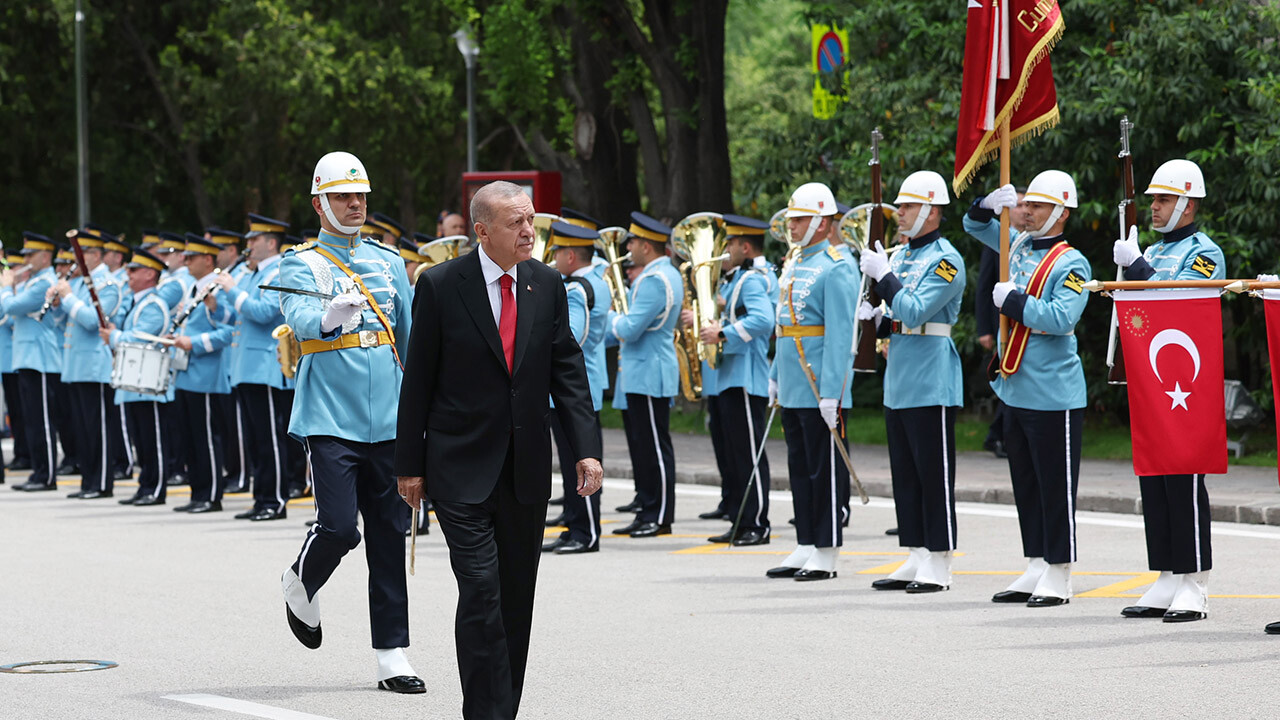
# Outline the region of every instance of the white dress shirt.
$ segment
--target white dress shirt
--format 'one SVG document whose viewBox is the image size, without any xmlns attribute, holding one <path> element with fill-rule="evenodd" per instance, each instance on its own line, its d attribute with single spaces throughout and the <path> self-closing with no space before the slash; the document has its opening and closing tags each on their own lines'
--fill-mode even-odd
<svg viewBox="0 0 1280 720">
<path fill-rule="evenodd" d="M 500 322 L 502 303 L 500 277 L 505 274 L 512 278 L 511 288 L 513 301 L 518 290 L 516 266 L 505 272 L 491 259 L 487 255 L 481 245 L 477 244 L 475 252 L 479 254 L 480 263 L 493 316 L 495 327 L 500 327 Z"/>
</svg>

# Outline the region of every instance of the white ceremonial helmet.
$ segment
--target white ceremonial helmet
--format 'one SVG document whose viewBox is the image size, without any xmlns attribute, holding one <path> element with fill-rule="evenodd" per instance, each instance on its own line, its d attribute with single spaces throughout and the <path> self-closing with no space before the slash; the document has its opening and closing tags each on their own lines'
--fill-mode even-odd
<svg viewBox="0 0 1280 720">
<path fill-rule="evenodd" d="M 803 184 L 793 192 L 789 200 L 786 214 L 787 218 L 810 216 L 834 216 L 838 212 L 836 202 L 833 194 L 826 184 L 815 182 Z"/>
<path fill-rule="evenodd" d="M 319 197 L 322 210 L 329 221 L 340 232 L 354 234 L 360 231 L 361 226 L 347 226 L 339 223 L 330 206 L 327 193 L 367 193 L 372 191 L 367 172 L 359 159 L 351 153 L 336 151 L 326 154 L 318 161 L 313 174 L 311 194 Z"/>
<path fill-rule="evenodd" d="M 950 203 L 946 182 L 942 176 L 936 172 L 923 170 L 911 173 L 903 182 L 894 203 L 900 206 L 907 203 L 914 203 L 932 206 L 944 206 Z M 917 238 L 930 213 L 923 208 L 916 216 L 912 226 L 900 230 L 900 234 L 909 238 Z"/>
<path fill-rule="evenodd" d="M 1155 172 L 1145 194 L 1149 195 L 1166 194 L 1178 196 L 1177 202 L 1167 223 L 1161 227 L 1152 227 L 1156 232 L 1167 233 L 1176 227 L 1185 211 L 1189 198 L 1202 198 L 1206 196 L 1204 178 L 1201 170 L 1196 163 L 1183 159 L 1174 159 L 1163 163 Z"/>
<path fill-rule="evenodd" d="M 1078 204 L 1078 195 L 1076 186 L 1071 176 L 1061 170 L 1046 170 L 1035 176 L 1024 193 L 1024 199 L 1028 202 L 1042 202 L 1051 203 L 1069 208 L 1076 208 Z"/>
</svg>

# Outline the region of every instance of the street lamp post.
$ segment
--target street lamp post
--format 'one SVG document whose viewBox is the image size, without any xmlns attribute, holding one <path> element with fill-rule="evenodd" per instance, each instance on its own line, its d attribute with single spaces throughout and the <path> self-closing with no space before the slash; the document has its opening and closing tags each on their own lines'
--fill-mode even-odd
<svg viewBox="0 0 1280 720">
<path fill-rule="evenodd" d="M 77 0 L 74 19 L 74 51 L 77 135 L 77 178 L 78 222 L 82 228 L 90 220 L 88 152 L 88 119 L 84 59 L 83 55 L 85 14 L 82 9 L 81 0 Z"/>
<path fill-rule="evenodd" d="M 476 58 L 479 54 L 479 47 L 471 36 L 470 29 L 467 25 L 455 32 L 452 36 L 456 41 L 459 52 L 463 55 L 466 67 L 467 77 L 466 89 L 467 99 L 467 170 L 473 173 L 476 169 L 476 130 L 474 88 L 474 82 Z"/>
</svg>

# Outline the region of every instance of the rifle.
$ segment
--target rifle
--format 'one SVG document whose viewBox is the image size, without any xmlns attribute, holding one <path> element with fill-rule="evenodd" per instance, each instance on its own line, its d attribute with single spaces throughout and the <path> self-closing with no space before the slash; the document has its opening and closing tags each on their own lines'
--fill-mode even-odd
<svg viewBox="0 0 1280 720">
<path fill-rule="evenodd" d="M 883 244 L 884 236 L 884 219 L 882 207 L 882 190 L 879 142 L 883 137 L 878 127 L 871 132 L 871 147 L 872 157 L 868 164 L 871 169 L 871 193 L 872 205 L 870 217 L 870 227 L 864 252 L 874 252 L 878 242 Z M 877 368 L 876 351 L 877 328 L 874 320 L 862 320 L 856 322 L 854 346 L 855 352 L 853 367 L 855 372 L 875 372 Z M 864 275 L 861 281 L 862 287 L 859 293 L 860 303 L 864 300 L 874 307 L 882 303 L 872 284 Z"/>
<path fill-rule="evenodd" d="M 1123 191 L 1123 198 L 1118 207 L 1118 215 L 1121 239 L 1127 238 L 1130 228 L 1137 225 L 1137 209 L 1135 201 L 1135 189 L 1132 160 L 1130 149 L 1130 132 L 1134 126 L 1125 115 L 1120 122 L 1121 149 L 1118 157 L 1121 162 L 1121 172 Z M 1107 351 L 1108 384 L 1119 385 L 1127 384 L 1121 345 L 1118 342 L 1118 313 L 1113 303 Z M 1117 267 L 1116 280 L 1123 280 L 1123 268 Z"/>
</svg>

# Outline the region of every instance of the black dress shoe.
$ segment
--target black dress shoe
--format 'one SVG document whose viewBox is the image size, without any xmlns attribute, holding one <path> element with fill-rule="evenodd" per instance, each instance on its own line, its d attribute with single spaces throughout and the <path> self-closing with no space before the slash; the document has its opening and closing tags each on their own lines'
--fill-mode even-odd
<svg viewBox="0 0 1280 720">
<path fill-rule="evenodd" d="M 164 505 L 166 502 L 165 498 L 159 497 L 144 496 L 136 500 L 132 503 L 135 506 L 145 506 Z"/>
<path fill-rule="evenodd" d="M 18 471 L 19 470 L 31 470 L 31 463 L 28 457 L 14 457 L 6 466 L 7 469 Z"/>
<path fill-rule="evenodd" d="M 118 504 L 125 505 L 133 505 L 139 500 L 143 498 L 143 496 L 139 494 L 135 494 L 135 495 L 125 498 L 118 500 Z"/>
<path fill-rule="evenodd" d="M 40 483 L 30 482 L 20 486 L 15 486 L 15 489 L 20 489 L 27 492 L 35 492 L 52 491 L 57 490 L 56 483 Z"/>
<path fill-rule="evenodd" d="M 594 545 L 588 545 L 582 542 L 570 539 L 554 550 L 555 554 L 579 554 L 596 552 L 600 549 L 598 543 Z"/>
<path fill-rule="evenodd" d="M 837 577 L 837 571 L 811 570 L 804 570 L 802 569 L 797 571 L 793 577 L 794 580 L 803 582 L 808 581 L 818 581 L 830 579 Z"/>
<path fill-rule="evenodd" d="M 900 533 L 897 527 L 896 527 L 885 530 L 885 535 L 892 536 L 896 536 Z"/>
<path fill-rule="evenodd" d="M 543 552 L 552 552 L 556 550 L 567 543 L 567 539 L 557 537 L 555 540 L 543 544 L 541 550 Z"/>
<path fill-rule="evenodd" d="M 766 577 L 778 579 L 781 578 L 792 578 L 799 572 L 799 568 L 780 566 L 766 571 Z"/>
<path fill-rule="evenodd" d="M 548 502 L 549 505 L 554 506 L 563 506 L 565 501 L 565 497 L 563 495 L 555 498 L 551 498 Z"/>
<path fill-rule="evenodd" d="M 430 525 L 423 525 L 418 528 L 416 534 L 420 536 L 429 535 L 430 533 Z M 404 532 L 404 537 L 410 537 L 413 535 L 412 528 L 409 529 Z"/>
<path fill-rule="evenodd" d="M 1026 602 L 1026 607 L 1051 607 L 1069 604 L 1069 599 L 1050 596 L 1044 596 L 1032 595 Z"/>
<path fill-rule="evenodd" d="M 1169 610 L 1163 614 L 1163 622 L 1168 623 L 1177 623 L 1197 621 L 1207 618 L 1207 613 L 1202 611 L 1182 610 Z"/>
<path fill-rule="evenodd" d="M 191 508 L 198 504 L 194 502 L 189 502 L 182 505 L 173 508 L 172 510 L 175 512 L 189 512 Z"/>
<path fill-rule="evenodd" d="M 222 507 L 220 500 L 211 502 L 205 502 L 193 503 L 187 512 L 190 514 L 200 514 L 221 511 Z"/>
<path fill-rule="evenodd" d="M 128 469 L 117 469 L 111 472 L 113 480 L 126 480 L 132 478 L 132 472 Z"/>
<path fill-rule="evenodd" d="M 1121 612 L 1122 617 L 1131 618 L 1163 618 L 1168 609 L 1137 605 L 1133 606 L 1125 607 Z"/>
<path fill-rule="evenodd" d="M 719 543 L 728 544 L 732 542 L 733 538 L 733 533 L 731 528 L 730 530 L 716 536 L 708 537 L 708 541 L 714 543 Z"/>
<path fill-rule="evenodd" d="M 254 522 L 287 519 L 287 511 L 283 508 L 278 510 L 270 508 L 265 508 L 256 512 L 248 518 Z"/>
<path fill-rule="evenodd" d="M 305 525 L 307 526 L 305 527 L 310 527 L 314 526 L 317 522 L 316 518 L 306 521 Z"/>
<path fill-rule="evenodd" d="M 616 507 L 614 511 L 621 513 L 633 513 L 641 511 L 641 503 L 637 500 L 633 500 L 632 502 L 626 505 Z"/>
<path fill-rule="evenodd" d="M 612 534 L 619 535 L 628 535 L 641 527 L 643 523 L 637 519 L 626 526 L 612 530 Z"/>
<path fill-rule="evenodd" d="M 286 611 L 288 624 L 293 634 L 298 641 L 306 647 L 310 649 L 316 649 L 321 646 L 322 638 L 322 630 L 320 626 L 312 628 L 304 623 L 296 617 L 286 602 Z"/>
<path fill-rule="evenodd" d="M 79 499 L 85 495 L 85 491 L 76 491 L 74 492 L 68 493 L 66 497 L 69 499 Z"/>
<path fill-rule="evenodd" d="M 81 473 L 79 467 L 74 463 L 65 461 L 56 467 L 55 474 L 58 475 L 80 475 Z"/>
<path fill-rule="evenodd" d="M 928 583 L 913 581 L 906 586 L 905 591 L 908 594 L 919 594 L 934 593 L 948 590 L 949 586 L 932 583 Z"/>
<path fill-rule="evenodd" d="M 113 497 L 113 491 L 89 491 L 80 493 L 79 498 L 83 500 L 89 500 L 103 498 L 109 498 Z"/>
<path fill-rule="evenodd" d="M 763 530 L 751 530 L 740 533 L 738 537 L 732 541 L 732 545 L 737 547 L 748 546 L 761 545 L 770 543 L 770 532 L 767 528 Z"/>
<path fill-rule="evenodd" d="M 259 508 L 251 508 L 247 510 L 240 513 L 238 513 L 233 516 L 234 519 L 249 519 L 258 512 L 259 512 Z"/>
<path fill-rule="evenodd" d="M 251 488 L 248 484 L 240 484 L 237 485 L 226 487 L 223 494 L 240 494 L 249 492 Z"/>
<path fill-rule="evenodd" d="M 418 694 L 425 693 L 425 685 L 423 681 L 416 676 L 398 676 L 379 681 L 378 685 L 379 689 L 404 694 Z"/>
<path fill-rule="evenodd" d="M 554 518 L 543 521 L 546 527 L 559 527 L 564 525 L 565 517 L 564 513 L 561 513 Z"/>
<path fill-rule="evenodd" d="M 1008 590 L 996 593 L 992 598 L 992 602 L 997 603 L 1009 603 L 1024 604 L 1028 602 L 1032 597 L 1030 593 Z"/>
<path fill-rule="evenodd" d="M 1274 635 L 1280 634 L 1280 622 L 1273 622 L 1265 626 L 1264 630 L 1265 634 L 1269 634 Z"/>
<path fill-rule="evenodd" d="M 788 523 L 793 526 L 796 525 L 796 521 L 794 517 L 790 519 L 789 518 Z"/>
<path fill-rule="evenodd" d="M 167 486 L 180 486 L 188 484 L 188 478 L 184 473 L 178 472 L 168 477 L 165 482 Z"/>
<path fill-rule="evenodd" d="M 888 578 L 884 578 L 874 581 L 871 585 L 873 589 L 883 591 L 897 591 L 906 590 L 912 581 L 903 580 Z"/>
<path fill-rule="evenodd" d="M 307 496 L 306 495 L 305 488 L 301 487 L 291 487 L 288 492 L 288 499 L 295 499 Z"/>
<path fill-rule="evenodd" d="M 635 538 L 644 538 L 653 537 L 661 535 L 669 535 L 673 532 L 670 524 L 661 524 L 654 522 L 649 522 L 642 524 L 630 533 L 630 537 Z"/>
<path fill-rule="evenodd" d="M 699 519 L 707 520 L 722 519 L 728 519 L 728 513 L 722 509 L 718 508 L 712 511 L 701 513 L 698 516 Z"/>
</svg>

